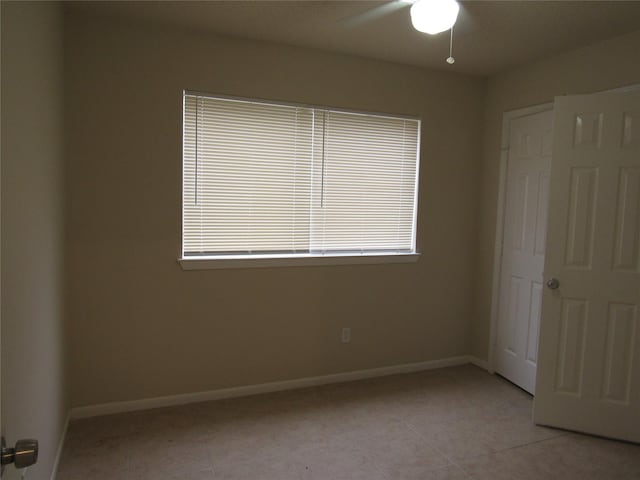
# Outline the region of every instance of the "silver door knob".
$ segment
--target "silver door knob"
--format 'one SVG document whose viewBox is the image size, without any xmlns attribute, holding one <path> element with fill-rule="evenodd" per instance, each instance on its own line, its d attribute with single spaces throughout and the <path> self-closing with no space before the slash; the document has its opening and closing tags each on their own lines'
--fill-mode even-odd
<svg viewBox="0 0 640 480">
<path fill-rule="evenodd" d="M 32 465 L 36 463 L 38 456 L 38 441 L 33 439 L 23 439 L 16 442 L 15 448 L 5 447 L 3 437 L 1 451 L 0 462 L 3 471 L 5 465 L 13 463 L 17 469 L 21 469 Z"/>
<path fill-rule="evenodd" d="M 549 289 L 553 290 L 558 289 L 560 284 L 558 279 L 554 278 L 550 278 L 546 283 L 546 285 Z"/>
</svg>

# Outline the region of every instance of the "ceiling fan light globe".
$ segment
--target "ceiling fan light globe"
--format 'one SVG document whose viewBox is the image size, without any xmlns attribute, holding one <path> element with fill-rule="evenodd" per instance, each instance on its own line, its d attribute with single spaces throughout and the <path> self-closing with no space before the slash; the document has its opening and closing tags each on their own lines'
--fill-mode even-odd
<svg viewBox="0 0 640 480">
<path fill-rule="evenodd" d="M 456 22 L 459 10 L 459 5 L 456 0 L 418 0 L 411 6 L 410 13 L 412 24 L 416 30 L 433 35 L 451 29 Z"/>
</svg>

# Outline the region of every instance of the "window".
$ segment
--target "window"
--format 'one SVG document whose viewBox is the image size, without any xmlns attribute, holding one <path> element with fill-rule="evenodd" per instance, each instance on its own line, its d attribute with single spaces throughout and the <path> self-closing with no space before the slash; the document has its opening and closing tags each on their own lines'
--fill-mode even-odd
<svg viewBox="0 0 640 480">
<path fill-rule="evenodd" d="M 340 111 L 327 108 L 279 104 L 184 93 L 183 167 L 183 265 L 190 260 L 239 260 L 272 258 L 365 257 L 415 255 L 416 208 L 420 123 L 417 119 Z"/>
</svg>

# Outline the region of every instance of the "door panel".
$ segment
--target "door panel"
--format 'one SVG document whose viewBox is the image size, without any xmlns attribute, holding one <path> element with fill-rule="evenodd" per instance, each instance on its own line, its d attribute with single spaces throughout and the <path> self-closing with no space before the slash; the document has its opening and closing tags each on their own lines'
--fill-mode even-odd
<svg viewBox="0 0 640 480">
<path fill-rule="evenodd" d="M 538 185 L 538 192 L 537 201 L 538 199 L 536 225 L 534 232 L 535 238 L 534 255 L 544 256 L 545 251 L 548 211 L 548 202 L 550 175 L 547 171 L 540 173 Z"/>
<path fill-rule="evenodd" d="M 505 214 L 501 266 L 498 321 L 495 363 L 494 370 L 533 394 L 535 386 L 540 311 L 542 292 L 542 274 L 545 254 L 553 113 L 548 111 L 514 119 L 510 125 L 509 151 L 507 171 Z"/>
<path fill-rule="evenodd" d="M 640 168 L 622 168 L 620 173 L 619 190 L 615 231 L 614 270 L 640 273 L 640 248 L 638 248 L 640 235 L 640 217 L 636 214 L 640 209 Z"/>
<path fill-rule="evenodd" d="M 635 334 L 637 327 L 637 307 L 633 305 L 619 304 L 610 304 L 607 325 L 604 375 L 603 380 L 603 390 L 602 399 L 615 402 L 628 403 L 631 386 L 632 363 L 635 346 Z"/>
<path fill-rule="evenodd" d="M 560 338 L 558 344 L 558 357 L 556 377 L 556 391 L 577 395 L 580 395 L 580 381 L 584 364 L 585 336 L 589 302 L 583 299 L 565 299 L 562 304 L 562 311 L 560 321 Z"/>
<path fill-rule="evenodd" d="M 627 148 L 636 149 L 640 148 L 640 110 L 635 110 L 625 111 L 623 115 L 623 120 L 624 124 L 623 129 L 623 134 L 622 147 Z"/>
<path fill-rule="evenodd" d="M 577 167 L 571 169 L 570 178 L 570 201 L 568 225 L 568 234 L 566 238 L 566 257 L 565 266 L 583 269 L 591 269 L 591 265 L 593 242 L 593 231 L 595 216 L 595 203 L 598 186 L 598 168 L 589 168 Z"/>
<path fill-rule="evenodd" d="M 640 150 L 639 133 L 640 92 L 557 98 L 555 105 L 555 127 L 550 195 L 550 206 L 544 279 L 558 278 L 561 286 L 556 290 L 544 289 L 542 311 L 536 396 L 534 404 L 534 420 L 538 423 L 632 441 L 640 442 L 640 327 L 638 318 L 640 306 Z"/>
</svg>

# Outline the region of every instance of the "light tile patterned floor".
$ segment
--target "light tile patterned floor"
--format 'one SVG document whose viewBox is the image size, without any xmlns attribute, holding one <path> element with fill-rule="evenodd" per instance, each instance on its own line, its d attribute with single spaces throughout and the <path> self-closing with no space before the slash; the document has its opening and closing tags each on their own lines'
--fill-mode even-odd
<svg viewBox="0 0 640 480">
<path fill-rule="evenodd" d="M 586 479 L 593 480 L 640 479 L 640 446 L 534 426 L 531 422 L 532 397 L 507 382 L 472 366 L 464 366 L 265 395 L 87 419 L 74 422 L 70 425 L 57 480 L 170 480 L 404 480 L 502 480 Z"/>
</svg>

